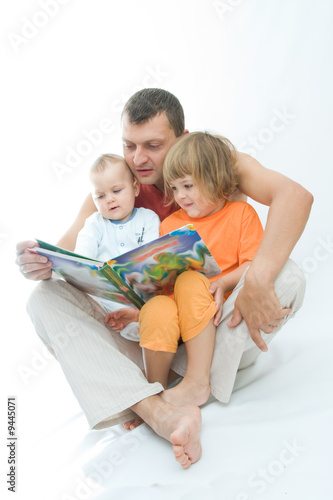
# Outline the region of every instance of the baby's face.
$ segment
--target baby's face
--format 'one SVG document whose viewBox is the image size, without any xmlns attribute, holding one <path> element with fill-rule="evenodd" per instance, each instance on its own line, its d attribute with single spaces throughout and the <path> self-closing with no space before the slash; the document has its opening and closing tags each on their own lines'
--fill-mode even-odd
<svg viewBox="0 0 333 500">
<path fill-rule="evenodd" d="M 128 168 L 123 162 L 119 162 L 111 164 L 104 171 L 99 173 L 91 174 L 92 194 L 96 207 L 103 217 L 113 220 L 124 222 L 130 218 L 133 212 L 135 198 L 139 192 L 139 186 L 136 180 L 134 180 L 132 175 Z"/>
</svg>

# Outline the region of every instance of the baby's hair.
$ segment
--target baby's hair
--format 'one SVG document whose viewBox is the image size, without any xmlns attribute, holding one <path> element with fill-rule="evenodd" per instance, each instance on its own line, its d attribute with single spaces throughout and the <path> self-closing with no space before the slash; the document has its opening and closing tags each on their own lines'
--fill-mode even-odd
<svg viewBox="0 0 333 500">
<path fill-rule="evenodd" d="M 113 164 L 121 162 L 127 167 L 133 178 L 134 178 L 133 174 L 125 160 L 124 157 L 114 154 L 104 154 L 97 158 L 93 164 L 90 168 L 89 173 L 90 175 L 104 172 L 106 168 L 107 168 Z"/>
<path fill-rule="evenodd" d="M 238 183 L 238 177 L 235 165 L 235 148 L 229 140 L 219 135 L 214 135 L 207 132 L 192 132 L 184 135 L 175 143 L 169 151 L 165 159 L 163 167 L 163 173 L 165 185 L 165 193 L 167 198 L 172 199 L 172 191 L 170 187 L 170 183 L 175 180 L 190 175 L 195 183 L 198 187 L 210 201 L 215 202 L 220 199 L 226 198 L 235 191 Z"/>
</svg>

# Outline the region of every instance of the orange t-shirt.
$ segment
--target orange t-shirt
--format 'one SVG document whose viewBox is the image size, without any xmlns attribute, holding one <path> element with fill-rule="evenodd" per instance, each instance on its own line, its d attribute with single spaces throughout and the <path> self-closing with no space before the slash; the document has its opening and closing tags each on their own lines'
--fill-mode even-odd
<svg viewBox="0 0 333 500">
<path fill-rule="evenodd" d="M 193 224 L 195 228 L 210 251 L 222 271 L 220 275 L 213 278 L 211 281 L 214 281 L 220 277 L 229 273 L 236 269 L 242 264 L 247 261 L 252 261 L 261 241 L 263 233 L 263 229 L 259 217 L 253 207 L 247 203 L 242 201 L 234 202 L 227 201 L 223 208 L 218 212 L 207 217 L 201 218 L 190 218 L 185 211 L 181 209 L 169 216 L 161 223 L 160 230 L 160 237 L 187 224 Z"/>
</svg>

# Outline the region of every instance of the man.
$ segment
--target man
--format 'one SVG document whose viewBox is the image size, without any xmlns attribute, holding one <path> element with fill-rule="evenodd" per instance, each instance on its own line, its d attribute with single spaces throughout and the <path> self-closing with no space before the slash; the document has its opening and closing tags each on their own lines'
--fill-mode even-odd
<svg viewBox="0 0 333 500">
<path fill-rule="evenodd" d="M 160 394 L 163 389 L 159 383 L 149 384 L 142 374 L 142 356 L 138 345 L 122 338 L 104 324 L 104 312 L 90 297 L 59 280 L 51 280 L 51 265 L 38 256 L 29 253 L 28 249 L 36 242 L 22 242 L 17 245 L 17 263 L 27 279 L 44 281 L 34 291 L 28 305 L 29 313 L 39 335 L 58 359 L 66 376 L 92 427 L 98 427 L 118 423 L 134 416 L 130 409 L 163 437 L 171 442 L 176 459 L 186 468 L 199 459 L 201 454 L 200 435 L 201 416 L 199 408 L 189 405 L 176 407 L 166 402 Z M 224 306 L 222 321 L 217 330 L 215 351 L 211 372 L 211 390 L 213 395 L 225 403 L 229 400 L 237 370 L 251 364 L 261 351 L 267 351 L 267 343 L 288 318 L 293 316 L 302 303 L 304 291 L 304 278 L 298 269 L 288 258 L 304 228 L 312 205 L 312 195 L 298 184 L 279 174 L 263 167 L 256 160 L 245 154 L 237 153 L 236 163 L 239 179 L 238 191 L 234 198 L 244 195 L 270 207 L 264 237 L 250 268 Z M 141 185 L 141 191 L 136 204 L 155 210 L 162 219 L 176 207 L 164 207 L 163 161 L 171 146 L 186 132 L 183 111 L 177 98 L 168 92 L 160 89 L 145 89 L 134 94 L 125 106 L 122 117 L 124 157 Z M 58 244 L 70 250 L 74 248 L 77 234 L 90 214 L 96 210 L 90 196 L 85 201 L 74 223 Z M 180 347 L 172 367 L 177 374 L 184 375 L 186 367 L 184 352 Z M 59 335 L 65 336 L 66 342 L 59 342 Z"/>
</svg>

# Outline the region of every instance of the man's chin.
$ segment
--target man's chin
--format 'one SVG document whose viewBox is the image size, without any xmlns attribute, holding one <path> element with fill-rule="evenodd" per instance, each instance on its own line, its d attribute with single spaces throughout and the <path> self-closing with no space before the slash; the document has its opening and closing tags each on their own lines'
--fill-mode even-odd
<svg viewBox="0 0 333 500">
<path fill-rule="evenodd" d="M 155 180 L 154 176 L 152 175 L 141 175 L 137 174 L 136 177 L 139 183 L 147 185 L 154 184 Z"/>
</svg>

